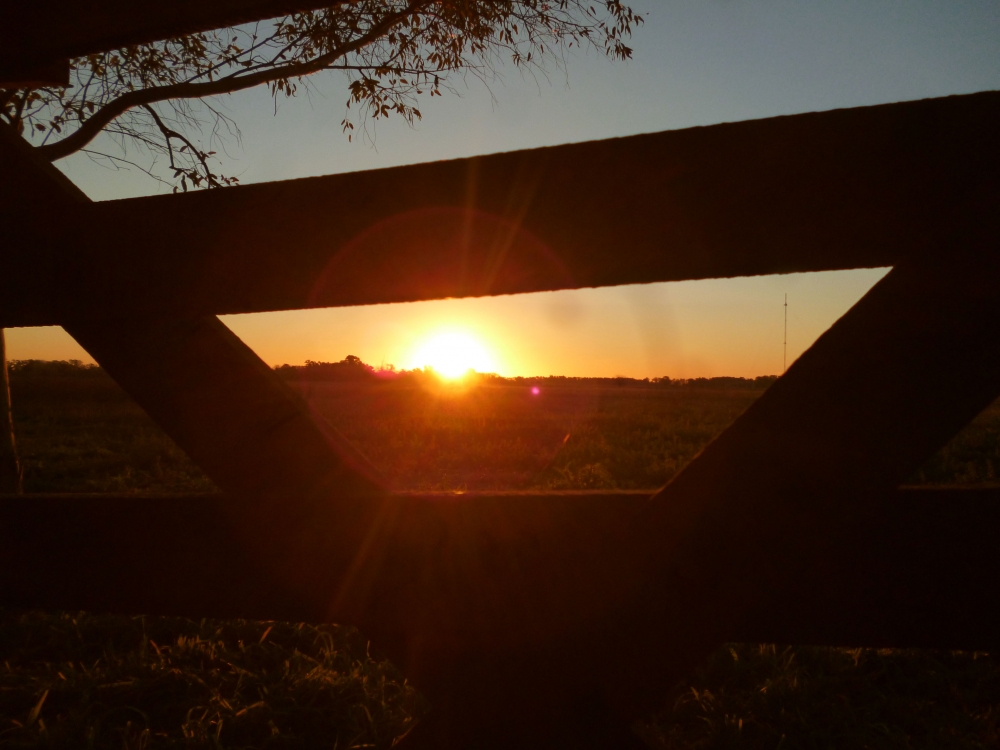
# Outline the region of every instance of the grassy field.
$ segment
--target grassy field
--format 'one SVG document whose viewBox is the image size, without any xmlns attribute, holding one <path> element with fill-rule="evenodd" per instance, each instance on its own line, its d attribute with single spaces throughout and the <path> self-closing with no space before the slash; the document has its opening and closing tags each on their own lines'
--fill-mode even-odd
<svg viewBox="0 0 1000 750">
<path fill-rule="evenodd" d="M 63 363 L 41 363 L 27 362 L 13 367 L 10 375 L 12 407 L 18 449 L 22 463 L 24 490 L 30 492 L 209 492 L 215 488 L 198 468 L 102 370 Z"/>
<path fill-rule="evenodd" d="M 484 385 L 470 388 L 314 383 L 301 386 L 308 403 L 362 449 L 395 488 L 440 490 L 653 488 L 663 485 L 710 440 L 730 423 L 760 394 L 752 391 L 691 391 L 631 387 L 541 386 L 536 396 L 529 386 Z"/>
<path fill-rule="evenodd" d="M 428 708 L 390 664 L 371 659 L 362 636 L 335 626 L 114 617 L 93 614 L 2 611 L 0 619 L 0 748 L 231 748 L 390 747 Z M 293 381 L 313 409 L 336 425 L 401 489 L 654 488 L 666 482 L 763 392 L 751 384 L 670 384 L 635 381 L 485 381 L 468 388 L 445 386 L 426 379 L 326 381 L 299 377 Z M 979 654 L 774 647 L 743 644 L 724 647 L 672 693 L 660 712 L 637 727 L 653 748 L 975 748 L 1000 746 L 1000 658 Z M 99 370 L 79 367 L 22 363 L 12 372 L 11 387 L 27 492 L 211 492 L 212 482 Z M 994 484 L 1000 461 L 1000 405 L 995 404 L 919 471 L 914 483 Z"/>
<path fill-rule="evenodd" d="M 757 398 L 763 389 L 689 386 L 658 386 L 640 381 L 547 382 L 543 379 L 502 384 L 488 382 L 470 388 L 442 385 L 430 381 L 292 381 L 312 408 L 349 437 L 385 475 L 391 485 L 400 489 L 546 489 L 655 488 L 663 485 Z M 33 366 L 28 362 L 13 371 L 10 384 L 26 492 L 211 492 L 215 487 L 169 438 L 99 369 L 68 366 Z M 995 483 L 1000 465 L 1000 402 L 996 403 L 942 450 L 913 479 L 914 483 L 944 484 Z"/>
</svg>

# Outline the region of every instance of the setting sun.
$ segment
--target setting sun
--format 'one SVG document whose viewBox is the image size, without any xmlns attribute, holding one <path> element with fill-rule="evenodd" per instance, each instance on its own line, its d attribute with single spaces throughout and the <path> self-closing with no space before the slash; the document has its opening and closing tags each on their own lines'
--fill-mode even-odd
<svg viewBox="0 0 1000 750">
<path fill-rule="evenodd" d="M 495 367 L 493 359 L 485 347 L 471 335 L 460 332 L 450 331 L 436 334 L 425 340 L 418 346 L 411 362 L 411 367 L 429 367 L 446 378 L 458 378 L 472 370 L 480 372 L 491 372 Z"/>
</svg>

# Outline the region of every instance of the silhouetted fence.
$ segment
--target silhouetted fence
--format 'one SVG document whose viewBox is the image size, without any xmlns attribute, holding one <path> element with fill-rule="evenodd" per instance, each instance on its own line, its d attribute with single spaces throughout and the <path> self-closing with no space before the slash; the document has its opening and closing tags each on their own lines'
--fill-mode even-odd
<svg viewBox="0 0 1000 750">
<path fill-rule="evenodd" d="M 1000 94 L 987 93 L 724 125 L 390 169 L 186 194 L 92 203 L 10 132 L 0 142 L 5 243 L 0 270 L 0 327 L 62 324 L 224 492 L 204 497 L 8 497 L 0 501 L 0 601 L 6 605 L 343 622 L 358 625 L 435 703 L 435 717 L 406 741 L 446 747 L 627 746 L 626 722 L 712 649 L 725 640 L 990 649 L 1000 632 L 993 588 L 1000 569 L 994 538 L 1000 510 L 994 490 L 906 490 L 898 485 L 1000 394 L 1000 273 L 997 256 Z M 526 292 L 645 282 L 878 266 L 894 268 L 687 468 L 659 493 L 391 494 L 353 447 L 310 412 L 277 374 L 216 319 L 217 314 Z M 33 54 L 77 54 L 304 5 L 230 1 L 131 8 L 104 31 L 79 10 Z"/>
</svg>

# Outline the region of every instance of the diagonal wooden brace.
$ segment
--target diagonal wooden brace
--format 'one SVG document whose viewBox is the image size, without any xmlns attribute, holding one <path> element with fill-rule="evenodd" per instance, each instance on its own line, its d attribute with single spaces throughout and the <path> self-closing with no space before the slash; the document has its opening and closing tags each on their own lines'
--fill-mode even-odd
<svg viewBox="0 0 1000 750">
<path fill-rule="evenodd" d="M 303 586 L 318 585 L 326 592 L 350 566 L 375 507 L 371 500 L 385 495 L 373 467 L 304 403 L 259 357 L 213 316 L 142 316 L 122 304 L 114 316 L 100 318 L 84 315 L 65 322 L 65 328 L 201 467 L 226 494 L 212 513 L 222 514 L 240 546 L 240 557 L 253 567 L 245 573 L 252 584 L 304 619 L 324 619 L 328 604 L 325 596 L 298 592 Z M 29 215 L 59 214 L 94 206 L 85 195 L 52 166 L 43 162 L 10 130 L 0 126 L 0 165 L 16 170 L 23 178 L 16 187 L 0 187 L 0 203 L 8 212 Z"/>
<path fill-rule="evenodd" d="M 612 697 L 641 705 L 657 692 L 652 688 L 680 676 L 733 631 L 777 621 L 777 612 L 812 620 L 829 611 L 828 602 L 850 595 L 837 585 L 834 573 L 882 514 L 884 493 L 908 480 L 925 461 L 1000 394 L 1000 269 L 991 245 L 971 244 L 959 225 L 949 242 L 939 236 L 940 262 L 895 268 L 807 351 L 772 388 L 668 485 L 638 517 L 629 537 L 645 559 L 636 561 L 631 604 L 606 625 L 621 635 L 624 652 L 613 667 L 619 676 Z"/>
<path fill-rule="evenodd" d="M 248 347 L 215 317 L 188 319 L 124 319 L 100 322 L 74 321 L 65 328 L 223 491 L 219 505 L 243 551 L 263 578 L 260 582 L 282 600 L 298 591 L 302 619 L 322 620 L 325 616 L 326 598 L 300 589 L 320 586 L 328 591 L 334 578 L 349 568 L 376 505 L 373 500 L 386 496 L 373 466 L 317 414 Z"/>
</svg>

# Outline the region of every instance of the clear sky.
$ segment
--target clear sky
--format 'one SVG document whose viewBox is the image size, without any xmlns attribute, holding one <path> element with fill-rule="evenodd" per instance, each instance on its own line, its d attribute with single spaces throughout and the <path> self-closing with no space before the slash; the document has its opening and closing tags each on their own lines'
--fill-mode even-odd
<svg viewBox="0 0 1000 750">
<path fill-rule="evenodd" d="M 414 130 L 399 122 L 379 124 L 374 146 L 360 138 L 350 144 L 339 130 L 347 91 L 335 74 L 317 81 L 314 95 L 281 102 L 277 115 L 266 91 L 250 91 L 224 100 L 243 131 L 242 146 L 228 146 L 243 183 L 352 171 L 763 117 L 1000 89 L 1000 3 L 995 0 L 637 0 L 631 4 L 648 18 L 633 38 L 634 61 L 615 65 L 592 53 L 570 57 L 567 76 L 554 70 L 547 81 L 524 78 L 512 69 L 489 92 L 473 81 L 461 95 L 421 102 L 424 119 Z M 860 271 L 646 285 L 509 297 L 227 317 L 224 321 L 270 364 L 339 359 L 353 353 L 368 362 L 414 367 L 429 337 L 448 331 L 465 334 L 480 342 L 501 374 L 629 375 L 682 377 L 774 374 L 782 371 L 783 297 L 788 294 L 788 353 L 790 362 L 886 272 Z M 139 172 L 111 172 L 78 155 L 57 164 L 94 199 L 102 200 L 154 193 L 161 189 Z M 7 333 L 10 358 L 90 358 L 60 329 L 15 329 Z"/>
</svg>

